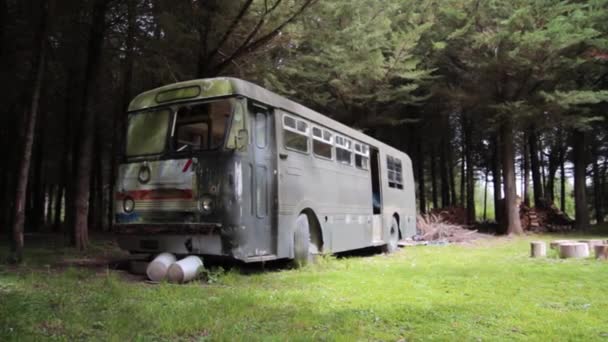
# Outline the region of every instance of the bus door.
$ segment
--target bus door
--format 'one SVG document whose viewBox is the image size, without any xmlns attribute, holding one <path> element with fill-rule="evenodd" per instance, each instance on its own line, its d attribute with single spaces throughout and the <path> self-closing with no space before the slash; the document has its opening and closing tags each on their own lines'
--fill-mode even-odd
<svg viewBox="0 0 608 342">
<path fill-rule="evenodd" d="M 372 193 L 373 214 L 372 221 L 372 242 L 378 242 L 382 241 L 382 211 L 383 201 L 381 189 L 380 164 L 379 151 L 375 148 L 370 146 L 370 167 L 371 171 Z"/>
<path fill-rule="evenodd" d="M 270 109 L 264 106 L 252 103 L 250 108 L 253 138 L 252 150 L 253 177 L 252 205 L 257 235 L 260 239 L 256 244 L 260 246 L 260 254 L 276 254 L 276 224 L 272 224 L 275 216 L 276 180 L 276 154 L 274 140 L 274 122 L 271 116 Z"/>
</svg>

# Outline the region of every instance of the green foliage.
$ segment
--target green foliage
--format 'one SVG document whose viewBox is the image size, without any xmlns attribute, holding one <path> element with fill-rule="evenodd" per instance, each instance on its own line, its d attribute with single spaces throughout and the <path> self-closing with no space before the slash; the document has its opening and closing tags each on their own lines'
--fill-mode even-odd
<svg viewBox="0 0 608 342">
<path fill-rule="evenodd" d="M 317 3 L 314 13 L 306 17 L 298 28 L 289 32 L 292 36 L 292 47 L 286 50 L 271 75 L 265 76 L 266 84 L 285 94 L 294 95 L 300 100 L 315 107 L 322 108 L 325 113 L 353 122 L 371 124 L 375 119 L 388 124 L 399 119 L 392 109 L 422 103 L 428 96 L 428 91 L 423 88 L 432 80 L 432 70 L 423 65 L 421 56 L 416 51 L 423 36 L 431 27 L 430 23 L 418 23 L 416 1 L 368 1 L 364 3 L 342 0 Z M 298 89 L 290 89 L 292 84 L 298 84 Z"/>
</svg>

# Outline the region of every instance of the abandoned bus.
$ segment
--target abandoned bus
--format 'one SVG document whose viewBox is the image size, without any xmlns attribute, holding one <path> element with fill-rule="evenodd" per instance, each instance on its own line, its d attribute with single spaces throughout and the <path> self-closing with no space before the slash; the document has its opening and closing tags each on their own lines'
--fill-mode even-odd
<svg viewBox="0 0 608 342">
<path fill-rule="evenodd" d="M 305 263 L 319 253 L 332 253 L 380 245 L 387 253 L 396 250 L 398 240 L 415 234 L 415 200 L 411 161 L 407 155 L 360 132 L 254 84 L 234 78 L 214 78 L 183 82 L 162 87 L 140 94 L 130 104 L 125 148 L 115 188 L 115 231 L 121 248 L 136 253 L 152 253 L 168 252 L 181 255 L 223 256 L 249 262 L 288 258 Z"/>
</svg>

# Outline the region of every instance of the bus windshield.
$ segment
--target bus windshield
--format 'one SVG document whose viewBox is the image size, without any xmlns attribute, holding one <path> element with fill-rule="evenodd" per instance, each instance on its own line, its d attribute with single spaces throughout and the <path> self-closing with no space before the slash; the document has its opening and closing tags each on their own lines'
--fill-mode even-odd
<svg viewBox="0 0 608 342">
<path fill-rule="evenodd" d="M 164 109 L 147 111 L 130 114 L 128 122 L 126 153 L 127 157 L 161 154 L 167 149 L 166 143 L 170 140 L 170 152 L 180 152 L 218 149 L 223 145 L 227 130 L 230 126 L 235 100 L 224 99 L 202 103 L 194 103 L 172 106 Z M 242 121 L 240 110 L 237 116 L 238 122 Z M 170 139 L 166 139 L 169 134 Z"/>
</svg>

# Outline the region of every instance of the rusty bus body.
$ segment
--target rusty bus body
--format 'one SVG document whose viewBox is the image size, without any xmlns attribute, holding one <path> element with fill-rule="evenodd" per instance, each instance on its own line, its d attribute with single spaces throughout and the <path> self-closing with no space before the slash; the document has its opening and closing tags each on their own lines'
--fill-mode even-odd
<svg viewBox="0 0 608 342">
<path fill-rule="evenodd" d="M 134 253 L 157 253 L 164 252 L 228 257 L 247 262 L 289 258 L 304 261 L 318 253 L 331 253 L 381 245 L 389 252 L 395 250 L 398 239 L 415 235 L 415 200 L 411 161 L 407 155 L 360 132 L 254 84 L 234 78 L 214 78 L 177 83 L 146 92 L 136 97 L 130 105 L 125 156 L 118 172 L 115 193 L 115 230 L 120 247 Z"/>
</svg>

